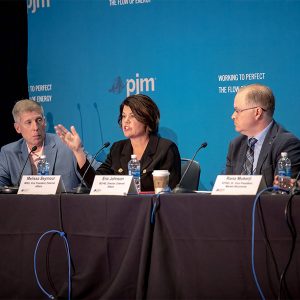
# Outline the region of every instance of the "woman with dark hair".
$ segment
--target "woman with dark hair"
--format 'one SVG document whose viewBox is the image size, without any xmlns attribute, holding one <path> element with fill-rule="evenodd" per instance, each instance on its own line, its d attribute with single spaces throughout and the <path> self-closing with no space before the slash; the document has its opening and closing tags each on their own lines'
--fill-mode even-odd
<svg viewBox="0 0 300 300">
<path fill-rule="evenodd" d="M 124 135 L 127 139 L 119 141 L 113 144 L 107 157 L 104 163 L 95 171 L 90 167 L 84 179 L 89 188 L 92 184 L 95 175 L 128 175 L 128 163 L 131 157 L 131 154 L 135 154 L 141 165 L 141 191 L 154 191 L 152 175 L 153 170 L 168 170 L 170 173 L 169 185 L 172 190 L 180 180 L 181 166 L 180 155 L 176 144 L 169 140 L 157 136 L 160 117 L 159 109 L 152 99 L 145 95 L 140 94 L 127 97 L 120 105 L 120 112 L 118 122 L 123 131 Z M 72 125 L 70 131 L 60 124 L 55 127 L 57 133 L 62 140 L 73 152 L 77 160 L 79 173 L 84 174 L 89 165 L 79 136 Z"/>
</svg>

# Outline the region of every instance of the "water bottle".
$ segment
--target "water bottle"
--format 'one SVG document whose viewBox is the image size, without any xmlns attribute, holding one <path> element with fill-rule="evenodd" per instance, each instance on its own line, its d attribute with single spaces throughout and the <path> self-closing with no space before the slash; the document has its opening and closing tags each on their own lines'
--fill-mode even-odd
<svg viewBox="0 0 300 300">
<path fill-rule="evenodd" d="M 281 154 L 281 158 L 279 159 L 277 167 L 278 171 L 278 176 L 279 186 L 280 188 L 289 189 L 290 185 L 291 175 L 291 162 L 287 155 L 287 152 L 282 152 Z"/>
<path fill-rule="evenodd" d="M 45 155 L 41 155 L 37 165 L 37 175 L 49 175 L 49 164 L 46 159 L 46 156 Z"/>
<path fill-rule="evenodd" d="M 135 154 L 133 154 L 131 155 L 131 159 L 128 163 L 128 174 L 133 176 L 133 179 L 138 192 L 142 191 L 141 190 L 140 183 L 140 163 Z"/>
</svg>

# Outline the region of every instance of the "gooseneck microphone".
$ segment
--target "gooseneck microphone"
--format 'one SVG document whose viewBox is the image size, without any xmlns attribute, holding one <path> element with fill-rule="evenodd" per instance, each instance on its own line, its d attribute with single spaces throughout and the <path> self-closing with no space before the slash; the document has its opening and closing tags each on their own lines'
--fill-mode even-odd
<svg viewBox="0 0 300 300">
<path fill-rule="evenodd" d="M 93 105 L 96 111 L 97 116 L 99 125 L 100 132 L 102 145 L 103 143 L 103 134 L 101 120 L 99 111 L 98 106 L 96 102 L 94 102 Z"/>
<path fill-rule="evenodd" d="M 195 192 L 195 191 L 187 189 L 183 187 L 181 187 L 182 182 L 186 175 L 197 154 L 201 149 L 206 147 L 207 146 L 207 142 L 203 142 L 199 148 L 198 148 L 193 157 L 189 162 L 189 163 L 179 182 L 176 186 L 172 191 L 174 193 L 191 193 Z"/>
<path fill-rule="evenodd" d="M 9 186 L 11 187 L 6 186 L 3 188 L 2 189 L 2 193 L 12 194 L 16 194 L 18 191 L 22 177 L 25 167 L 32 152 L 36 151 L 37 150 L 37 146 L 33 146 L 28 154 L 25 162 L 20 173 L 17 184 L 16 186 Z"/>
<path fill-rule="evenodd" d="M 92 158 L 92 160 L 90 161 L 88 166 L 83 175 L 80 183 L 76 189 L 75 193 L 78 194 L 85 194 L 90 192 L 90 188 L 87 187 L 83 185 L 84 179 L 89 169 L 94 161 L 101 151 L 102 151 L 110 145 L 110 142 L 107 142 L 103 144 L 103 145 Z"/>
</svg>

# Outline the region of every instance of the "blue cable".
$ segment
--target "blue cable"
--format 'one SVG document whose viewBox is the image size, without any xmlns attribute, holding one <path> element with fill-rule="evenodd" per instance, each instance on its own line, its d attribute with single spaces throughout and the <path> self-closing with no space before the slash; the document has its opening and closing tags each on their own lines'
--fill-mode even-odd
<svg viewBox="0 0 300 300">
<path fill-rule="evenodd" d="M 150 224 L 154 225 L 155 223 L 155 215 L 159 201 L 160 197 L 160 194 L 155 194 L 152 199 L 155 198 L 154 203 L 153 201 L 153 206 L 151 212 L 150 220 Z"/>
<path fill-rule="evenodd" d="M 160 197 L 161 194 L 169 194 L 171 193 L 171 189 L 169 187 L 165 189 L 158 193 L 153 196 L 152 201 L 155 198 L 151 212 L 150 219 L 150 224 L 154 225 L 155 223 L 155 215 L 159 205 Z"/>
<path fill-rule="evenodd" d="M 64 232 L 63 232 L 56 230 L 50 230 L 42 234 L 37 243 L 34 253 L 34 271 L 36 280 L 39 287 L 44 294 L 50 299 L 55 299 L 55 297 L 46 291 L 41 284 L 38 277 L 36 265 L 36 257 L 38 248 L 40 243 L 44 236 L 51 233 L 58 234 L 64 241 L 66 249 L 68 261 L 68 299 L 70 300 L 71 298 L 71 263 L 70 252 L 68 242 Z"/>
<path fill-rule="evenodd" d="M 256 206 L 257 202 L 261 195 L 263 193 L 267 191 L 273 190 L 276 191 L 282 191 L 287 192 L 287 190 L 280 188 L 277 186 L 271 186 L 273 187 L 268 187 L 260 191 L 256 196 L 255 200 L 253 204 L 252 213 L 252 228 L 251 247 L 251 257 L 252 271 L 255 283 L 259 292 L 261 299 L 265 300 L 265 297 L 259 284 L 255 269 L 254 249 L 255 233 L 255 214 Z"/>
</svg>

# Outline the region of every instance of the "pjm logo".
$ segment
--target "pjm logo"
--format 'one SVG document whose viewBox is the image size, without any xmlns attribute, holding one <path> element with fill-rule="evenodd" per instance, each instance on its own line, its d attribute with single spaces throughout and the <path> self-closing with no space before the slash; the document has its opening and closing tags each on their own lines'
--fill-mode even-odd
<svg viewBox="0 0 300 300">
<path fill-rule="evenodd" d="M 27 0 L 27 9 L 32 9 L 31 13 L 35 13 L 37 10 L 37 9 L 41 8 L 50 7 L 50 1 L 52 0 Z"/>
<path fill-rule="evenodd" d="M 117 76 L 114 80 L 114 82 L 112 86 L 109 90 L 109 92 L 116 94 L 120 94 L 125 86 L 125 84 L 123 82 L 121 77 L 119 76 Z"/>
<path fill-rule="evenodd" d="M 127 96 L 128 96 L 132 93 L 138 94 L 145 91 L 155 91 L 155 82 L 156 78 L 151 78 L 153 77 L 147 78 L 141 78 L 139 77 L 139 73 L 136 73 L 136 78 L 132 79 L 127 79 L 126 88 L 127 92 Z"/>
<path fill-rule="evenodd" d="M 127 79 L 126 82 L 126 86 L 127 96 L 128 96 L 132 93 L 138 94 L 145 91 L 147 92 L 151 90 L 151 91 L 155 91 L 155 82 L 156 78 L 151 78 L 153 77 L 147 78 L 140 78 L 139 73 L 136 73 L 136 77 L 131 79 Z M 109 90 L 109 92 L 116 94 L 120 94 L 123 90 L 125 86 L 125 84 L 120 76 L 117 76 L 114 80 L 114 82 L 112 86 Z"/>
</svg>

